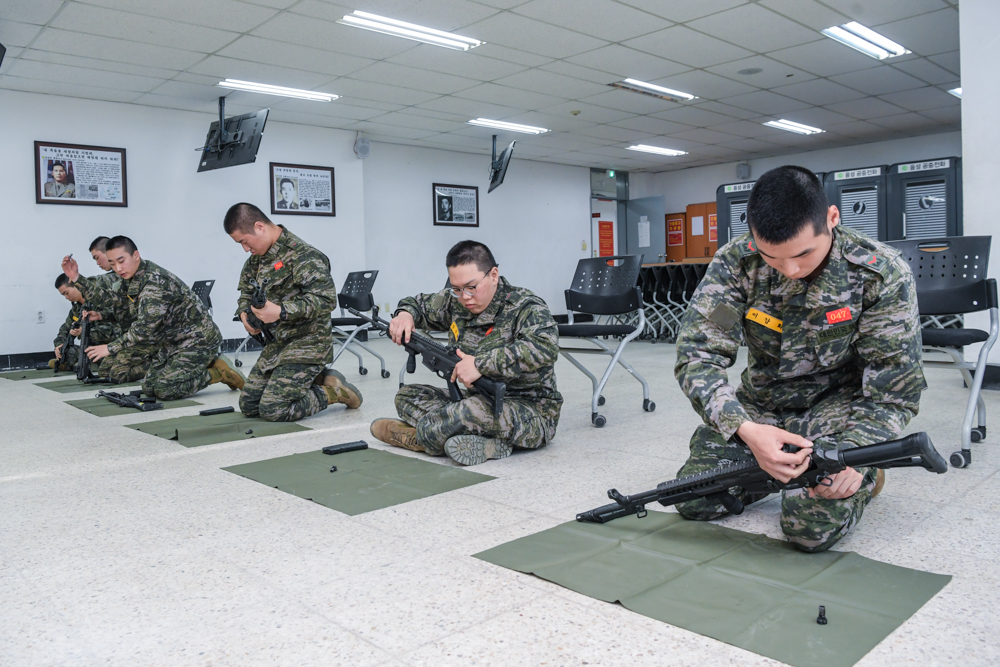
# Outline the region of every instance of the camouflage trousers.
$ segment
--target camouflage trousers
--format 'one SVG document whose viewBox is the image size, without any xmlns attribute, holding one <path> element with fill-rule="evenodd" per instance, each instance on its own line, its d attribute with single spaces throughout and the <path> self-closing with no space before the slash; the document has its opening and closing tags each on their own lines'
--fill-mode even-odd
<svg viewBox="0 0 1000 667">
<path fill-rule="evenodd" d="M 101 363 L 102 374 L 119 383 L 134 382 L 140 380 L 145 376 L 153 358 L 156 354 L 156 350 L 148 348 L 126 348 L 103 359 Z"/>
<path fill-rule="evenodd" d="M 416 428 L 417 441 L 429 455 L 443 456 L 446 439 L 458 434 L 473 434 L 506 440 L 516 447 L 528 449 L 538 449 L 546 444 L 544 422 L 536 410 L 528 402 L 505 398 L 500 416 L 494 416 L 489 400 L 480 395 L 472 395 L 457 402 L 451 401 L 447 390 L 425 385 L 414 384 L 401 387 L 395 398 L 395 404 L 400 418 Z"/>
<path fill-rule="evenodd" d="M 250 417 L 259 416 L 265 420 L 273 422 L 286 421 L 296 421 L 326 409 L 328 402 L 327 393 L 318 385 L 313 382 L 325 367 L 321 364 L 294 364 L 278 366 L 269 371 L 261 371 L 258 363 L 250 372 L 241 394 L 239 403 L 242 413 Z"/>
<path fill-rule="evenodd" d="M 217 347 L 192 346 L 175 348 L 161 348 L 147 370 L 142 386 L 143 393 L 148 396 L 154 396 L 162 400 L 178 400 L 194 394 L 207 386 L 212 378 L 207 368 L 218 356 Z"/>
<path fill-rule="evenodd" d="M 800 549 L 807 552 L 818 552 L 827 550 L 848 534 L 858 522 L 872 497 L 877 471 L 873 468 L 858 469 L 864 476 L 860 489 L 849 498 L 834 500 L 810 497 L 806 489 L 783 491 L 780 524 L 784 535 Z M 772 425 L 811 440 L 824 436 L 837 440 L 837 435 L 846 428 L 851 394 L 840 393 L 827 398 L 805 411 L 768 411 L 744 401 L 743 405 L 754 423 Z M 707 425 L 700 425 L 690 440 L 690 458 L 678 472 L 679 477 L 712 469 L 721 463 L 752 458 L 751 450 L 737 443 L 725 441 L 719 433 Z M 676 507 L 681 515 L 691 520 L 712 520 L 728 514 L 724 507 L 708 500 L 703 499 L 680 504 Z M 736 495 L 747 505 L 765 497 L 741 491 Z"/>
</svg>

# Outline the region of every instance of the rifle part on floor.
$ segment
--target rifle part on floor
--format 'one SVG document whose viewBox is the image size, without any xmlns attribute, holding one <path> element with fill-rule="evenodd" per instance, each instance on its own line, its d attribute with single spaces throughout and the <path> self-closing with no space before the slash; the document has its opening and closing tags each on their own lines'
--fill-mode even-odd
<svg viewBox="0 0 1000 667">
<path fill-rule="evenodd" d="M 217 408 L 202 410 L 199 413 L 200 416 L 208 416 L 212 415 L 230 413 L 234 412 L 234 406 L 226 406 Z"/>
<path fill-rule="evenodd" d="M 321 450 L 323 454 L 334 455 L 354 451 L 363 450 L 368 448 L 368 444 L 364 441 L 354 441 L 325 447 Z"/>
<path fill-rule="evenodd" d="M 122 407 L 133 408 L 144 412 L 162 409 L 163 403 L 157 403 L 155 397 L 145 397 L 141 396 L 141 391 L 133 391 L 126 394 L 110 391 L 111 392 L 99 391 L 95 396 L 104 398 L 113 403 Z"/>
<path fill-rule="evenodd" d="M 899 439 L 865 446 L 812 452 L 809 468 L 799 477 L 783 483 L 762 470 L 755 459 L 746 460 L 723 465 L 711 470 L 660 483 L 654 490 L 626 496 L 611 488 L 607 495 L 616 502 L 577 515 L 577 521 L 583 522 L 602 523 L 633 514 L 641 518 L 648 514 L 644 506 L 655 501 L 666 506 L 703 498 L 722 504 L 730 513 L 738 515 L 744 511 L 744 503 L 729 491 L 737 486 L 748 494 L 769 494 L 784 490 L 829 485 L 829 477 L 849 467 L 872 467 L 884 469 L 900 467 L 922 467 L 929 471 L 941 474 L 947 472 L 948 464 L 935 449 L 927 433 L 919 432 Z M 785 444 L 785 452 L 793 453 L 799 449 Z"/>
</svg>

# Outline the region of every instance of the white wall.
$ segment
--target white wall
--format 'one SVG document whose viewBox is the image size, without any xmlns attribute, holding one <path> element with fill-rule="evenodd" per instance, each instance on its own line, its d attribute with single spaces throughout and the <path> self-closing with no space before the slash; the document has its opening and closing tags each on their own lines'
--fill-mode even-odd
<svg viewBox="0 0 1000 667">
<path fill-rule="evenodd" d="M 86 249 L 95 236 L 126 234 L 136 242 L 143 257 L 158 263 L 188 282 L 213 278 L 218 281 L 212 294 L 216 320 L 226 338 L 244 335 L 241 325 L 232 322 L 238 277 L 246 255 L 223 231 L 221 222 L 229 205 L 246 200 L 269 212 L 268 165 L 270 161 L 335 167 L 337 201 L 335 218 L 272 216 L 330 256 L 338 288 L 350 267 L 362 262 L 365 255 L 363 167 L 352 151 L 355 133 L 268 121 L 256 163 L 198 174 L 195 148 L 203 142 L 212 116 L 205 114 L 0 90 L 0 199 L 3 203 L 4 258 L 0 265 L 0 354 L 46 351 L 69 307 L 53 286 L 62 256 L 73 252 L 86 276 L 98 272 Z M 35 140 L 126 148 L 129 207 L 123 208 L 35 204 L 32 145 Z M 45 310 L 46 324 L 35 324 L 37 310 Z"/>
<path fill-rule="evenodd" d="M 963 156 L 962 132 L 949 132 L 932 135 L 879 142 L 751 160 L 751 181 L 770 169 L 783 165 L 792 164 L 808 168 L 816 172 L 822 172 L 943 157 Z M 666 211 L 684 211 L 689 203 L 715 202 L 718 185 L 739 182 L 735 175 L 735 162 L 668 172 L 630 174 L 630 199 L 662 194 L 666 197 Z M 962 176 L 967 179 L 969 170 L 966 165 Z M 971 218 L 966 207 L 966 221 Z"/>
<path fill-rule="evenodd" d="M 373 293 L 380 306 L 394 309 L 399 299 L 412 294 L 441 290 L 447 277 L 445 258 L 448 249 L 460 240 L 471 239 L 486 243 L 494 253 L 502 274 L 514 285 L 526 287 L 545 299 L 554 313 L 566 312 L 563 292 L 570 284 L 578 259 L 590 256 L 590 169 L 523 160 L 512 159 L 503 185 L 487 195 L 489 158 L 483 156 L 374 142 L 371 157 L 366 159 L 364 185 L 366 266 L 353 265 L 351 270 L 376 269 L 380 271 Z M 476 228 L 433 226 L 432 183 L 479 186 L 480 227 Z M 588 241 L 588 250 L 581 249 L 581 241 Z"/>
</svg>

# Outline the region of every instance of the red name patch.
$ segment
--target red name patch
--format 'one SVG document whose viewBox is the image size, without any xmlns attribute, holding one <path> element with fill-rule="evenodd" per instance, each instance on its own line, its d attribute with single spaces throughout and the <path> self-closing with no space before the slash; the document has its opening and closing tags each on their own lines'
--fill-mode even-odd
<svg viewBox="0 0 1000 667">
<path fill-rule="evenodd" d="M 284 265 L 282 261 L 280 261 L 274 264 L 274 270 L 280 270 Z"/>
<path fill-rule="evenodd" d="M 843 308 L 825 313 L 829 324 L 834 324 L 842 322 L 849 321 L 853 319 L 852 313 L 848 307 Z"/>
</svg>

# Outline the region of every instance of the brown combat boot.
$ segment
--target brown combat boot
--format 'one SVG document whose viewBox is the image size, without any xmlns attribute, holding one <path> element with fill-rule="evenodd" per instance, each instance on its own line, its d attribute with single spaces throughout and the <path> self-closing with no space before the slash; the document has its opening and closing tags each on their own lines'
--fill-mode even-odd
<svg viewBox="0 0 1000 667">
<path fill-rule="evenodd" d="M 417 452 L 425 452 L 424 448 L 416 442 L 416 428 L 400 420 L 388 418 L 382 418 L 373 421 L 370 427 L 371 434 L 380 441 L 398 447 Z"/>
<path fill-rule="evenodd" d="M 885 471 L 882 469 L 878 469 L 877 473 L 875 486 L 872 493 L 872 499 L 879 495 L 883 488 L 885 483 Z"/>
<path fill-rule="evenodd" d="M 321 385 L 326 393 L 329 405 L 341 403 L 350 409 L 357 409 L 363 402 L 363 397 L 359 389 L 347 381 L 344 375 L 334 369 L 327 368 L 322 372 L 322 381 L 315 383 Z"/>
<path fill-rule="evenodd" d="M 449 438 L 446 442 L 444 448 L 447 455 L 461 465 L 466 466 L 477 465 L 491 459 L 504 459 L 512 453 L 512 445 L 505 440 L 496 438 L 487 438 L 479 435 L 469 434 L 461 434 Z"/>
<path fill-rule="evenodd" d="M 245 378 L 241 372 L 232 367 L 224 356 L 221 355 L 210 365 L 209 370 L 211 377 L 210 384 L 221 382 L 225 384 L 233 390 L 242 390 L 245 384 Z"/>
</svg>

